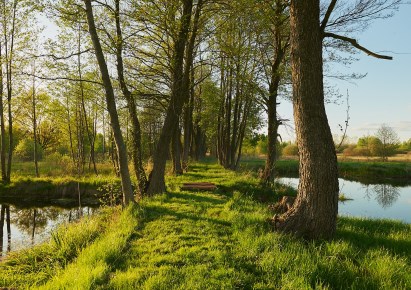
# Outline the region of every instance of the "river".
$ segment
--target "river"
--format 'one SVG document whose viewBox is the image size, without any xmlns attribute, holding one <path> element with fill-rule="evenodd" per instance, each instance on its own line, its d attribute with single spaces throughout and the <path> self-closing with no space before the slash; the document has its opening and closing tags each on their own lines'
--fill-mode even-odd
<svg viewBox="0 0 411 290">
<path fill-rule="evenodd" d="M 357 182 L 339 179 L 340 189 L 340 193 L 343 193 L 346 198 L 353 199 L 342 202 L 339 202 L 339 215 L 343 216 L 360 217 L 376 219 L 385 219 L 398 220 L 407 223 L 411 223 L 411 186 L 397 186 L 390 184 L 364 184 Z M 298 178 L 280 178 L 279 182 L 290 185 L 296 189 L 298 186 Z"/>
<path fill-rule="evenodd" d="M 42 242 L 49 238 L 51 231 L 61 224 L 75 221 L 82 217 L 92 215 L 97 209 L 89 207 L 63 208 L 53 206 L 43 207 L 39 207 L 23 208 L 12 205 L 0 204 L 0 257 L 7 255 L 8 252 L 29 247 Z"/>
</svg>

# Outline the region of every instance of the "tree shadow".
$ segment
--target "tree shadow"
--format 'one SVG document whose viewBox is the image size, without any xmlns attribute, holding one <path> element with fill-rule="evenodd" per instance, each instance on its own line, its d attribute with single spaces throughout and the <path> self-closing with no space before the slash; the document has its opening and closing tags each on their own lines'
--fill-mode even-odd
<svg viewBox="0 0 411 290">
<path fill-rule="evenodd" d="M 384 220 L 364 220 L 340 217 L 338 220 L 337 231 L 335 239 L 346 241 L 358 248 L 367 251 L 371 249 L 379 249 L 384 248 L 392 254 L 407 257 L 409 258 L 411 249 L 411 226 L 409 225 L 394 221 Z M 391 238 L 400 232 L 407 233 L 402 239 Z"/>
</svg>

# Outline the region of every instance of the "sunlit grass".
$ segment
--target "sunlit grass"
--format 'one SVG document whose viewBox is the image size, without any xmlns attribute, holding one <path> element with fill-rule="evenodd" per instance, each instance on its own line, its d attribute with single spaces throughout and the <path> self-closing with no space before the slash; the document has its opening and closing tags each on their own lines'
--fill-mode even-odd
<svg viewBox="0 0 411 290">
<path fill-rule="evenodd" d="M 339 217 L 338 230 L 334 240 L 328 241 L 309 242 L 274 232 L 267 221 L 272 215 L 264 201 L 275 200 L 285 192 L 284 187 L 277 186 L 277 190 L 262 187 L 253 172 L 238 174 L 211 163 L 191 165 L 189 172 L 183 176 L 167 178 L 168 193 L 144 200 L 139 205 L 107 218 L 105 225 L 87 245 L 78 247 L 66 262 L 36 269 L 33 260 L 42 255 L 41 247 L 32 250 L 30 260 L 23 273 L 18 262 L 8 269 L 7 280 L 0 280 L 2 286 L 25 287 L 32 277 L 31 285 L 43 285 L 41 289 L 409 289 L 411 285 L 411 226 L 403 223 L 383 220 L 370 220 Z M 216 191 L 184 191 L 180 189 L 183 182 L 212 181 L 217 185 Z M 70 235 L 57 239 L 64 245 Z"/>
</svg>

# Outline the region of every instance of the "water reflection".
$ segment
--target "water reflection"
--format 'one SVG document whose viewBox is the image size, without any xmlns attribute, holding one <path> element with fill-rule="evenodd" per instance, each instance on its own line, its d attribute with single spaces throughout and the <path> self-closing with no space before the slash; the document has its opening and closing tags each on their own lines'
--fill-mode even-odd
<svg viewBox="0 0 411 290">
<path fill-rule="evenodd" d="M 407 223 L 411 223 L 411 185 L 401 186 L 391 184 L 374 184 L 368 185 L 357 182 L 339 179 L 340 186 L 340 190 L 345 196 L 351 200 L 339 203 L 339 214 L 349 216 L 373 218 L 379 218 L 400 220 Z M 298 178 L 282 178 L 278 180 L 295 188 L 298 186 Z"/>
<path fill-rule="evenodd" d="M 89 207 L 69 209 L 64 209 L 56 207 L 32 208 L 21 208 L 11 205 L 0 205 L 1 209 L 0 214 L 0 258 L 9 252 L 18 249 L 31 246 L 45 240 L 50 235 L 51 231 L 57 227 L 60 223 L 71 222 L 77 220 L 83 216 L 92 215 L 95 209 Z"/>
<path fill-rule="evenodd" d="M 11 248 L 11 234 L 10 211 L 10 207 L 5 205 L 1 205 L 0 214 L 0 257 L 2 256 L 4 244 L 4 224 L 6 221 L 7 239 L 7 252 L 10 252 Z"/>
<path fill-rule="evenodd" d="M 384 208 L 387 208 L 392 206 L 397 200 L 400 195 L 399 189 L 397 187 L 387 184 L 375 184 L 377 185 L 373 185 L 373 189 L 376 194 L 376 199 L 379 204 Z"/>
</svg>

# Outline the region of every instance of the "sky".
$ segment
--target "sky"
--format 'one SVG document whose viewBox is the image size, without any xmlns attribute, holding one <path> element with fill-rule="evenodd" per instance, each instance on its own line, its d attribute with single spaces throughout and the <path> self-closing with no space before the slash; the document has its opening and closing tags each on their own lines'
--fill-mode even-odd
<svg viewBox="0 0 411 290">
<path fill-rule="evenodd" d="M 386 124 L 395 130 L 402 142 L 411 139 L 411 16 L 411 5 L 402 5 L 392 18 L 374 21 L 368 29 L 355 37 L 360 44 L 372 51 L 393 56 L 393 60 L 376 59 L 361 52 L 356 56 L 360 59 L 345 70 L 346 72 L 367 73 L 366 77 L 355 82 L 337 81 L 332 82 L 343 96 L 341 105 L 327 104 L 326 109 L 332 134 L 342 135 L 338 124 L 344 125 L 346 118 L 346 105 L 344 100 L 348 89 L 349 99 L 349 123 L 347 134 L 354 143 L 357 138 L 369 135 L 374 135 L 382 124 Z M 279 108 L 279 114 L 284 118 L 292 120 L 292 106 L 290 102 L 283 100 Z M 291 127 L 295 127 L 290 122 L 290 126 L 279 128 L 283 140 L 295 140 L 295 136 Z"/>
</svg>

